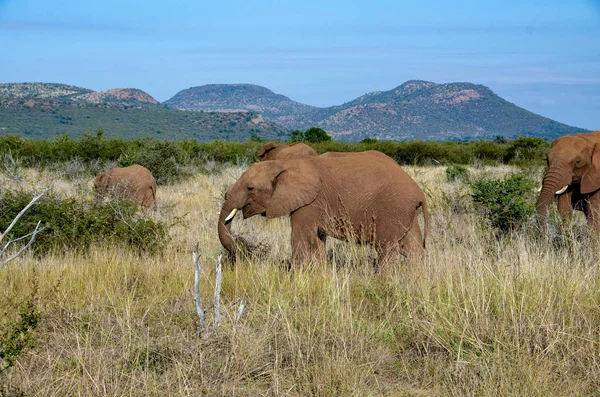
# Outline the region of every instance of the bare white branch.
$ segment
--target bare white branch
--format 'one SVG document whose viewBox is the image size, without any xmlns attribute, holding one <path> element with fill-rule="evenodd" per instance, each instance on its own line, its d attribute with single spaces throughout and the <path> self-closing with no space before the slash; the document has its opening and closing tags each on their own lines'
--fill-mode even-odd
<svg viewBox="0 0 600 397">
<path fill-rule="evenodd" d="M 19 213 L 13 220 L 6 230 L 0 235 L 0 243 L 4 238 L 16 224 L 18 221 L 31 206 L 35 204 L 50 188 L 46 188 L 43 192 L 33 198 L 27 206 L 22 209 Z"/>
<path fill-rule="evenodd" d="M 245 308 L 245 304 L 243 300 L 242 300 L 238 308 L 238 310 L 235 316 L 234 321 L 234 325 L 236 325 L 238 323 L 242 316 Z"/>
<path fill-rule="evenodd" d="M 202 305 L 199 286 L 200 286 L 200 271 L 201 269 L 199 261 L 200 257 L 199 250 L 199 244 L 196 242 L 194 245 L 194 249 L 192 255 L 195 270 L 194 285 L 194 290 L 195 294 L 194 299 L 196 304 L 196 308 L 202 330 L 206 333 L 207 329 L 205 318 L 205 314 Z"/>
<path fill-rule="evenodd" d="M 10 240 L 5 246 L 0 256 L 1 259 L 10 244 L 17 241 L 27 237 L 31 235 L 31 237 L 28 243 L 22 247 L 19 251 L 0 263 L 0 268 L 4 267 L 8 263 L 16 258 L 20 255 L 27 249 L 29 248 L 34 241 L 37 234 L 44 230 L 45 227 L 40 228 L 41 220 L 37 224 L 35 230 L 27 235 L 15 240 Z"/>
<path fill-rule="evenodd" d="M 202 329 L 202 337 L 206 339 L 218 330 L 222 317 L 221 310 L 221 301 L 220 297 L 223 273 L 222 262 L 222 255 L 218 256 L 215 263 L 216 269 L 216 278 L 214 292 L 214 299 L 212 308 L 214 313 L 212 326 L 208 326 L 207 324 L 205 311 L 210 310 L 211 308 L 203 309 L 200 297 L 200 275 L 201 267 L 199 261 L 198 243 L 195 242 L 192 257 L 194 263 L 195 273 L 195 282 L 194 286 L 195 294 L 194 298 L 198 315 Z M 244 301 L 238 298 L 232 302 L 224 306 L 225 315 L 229 315 L 229 309 L 239 302 L 241 302 L 236 313 L 232 324 L 235 331 L 235 326 L 240 319 L 243 313 L 245 305 Z"/>
<path fill-rule="evenodd" d="M 216 280 L 214 294 L 214 325 L 215 331 L 218 326 L 221 320 L 220 305 L 220 295 L 222 279 L 222 265 L 221 261 L 222 259 L 222 255 L 219 255 L 216 262 Z"/>
</svg>

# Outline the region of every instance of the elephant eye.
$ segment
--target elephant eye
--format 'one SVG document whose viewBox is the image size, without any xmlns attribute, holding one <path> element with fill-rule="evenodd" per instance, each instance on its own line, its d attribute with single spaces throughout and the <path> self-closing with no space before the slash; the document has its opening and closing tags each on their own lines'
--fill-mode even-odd
<svg viewBox="0 0 600 397">
<path fill-rule="evenodd" d="M 254 190 L 254 187 L 253 186 L 249 186 L 246 188 L 250 191 Z"/>
</svg>

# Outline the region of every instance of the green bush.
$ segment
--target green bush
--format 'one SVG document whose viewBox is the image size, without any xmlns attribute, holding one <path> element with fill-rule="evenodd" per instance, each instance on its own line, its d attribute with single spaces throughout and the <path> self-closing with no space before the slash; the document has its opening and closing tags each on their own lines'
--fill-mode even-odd
<svg viewBox="0 0 600 397">
<path fill-rule="evenodd" d="M 138 162 L 150 168 L 152 172 L 160 176 L 161 184 L 186 176 L 181 170 L 190 165 L 197 166 L 210 161 L 238 164 L 256 162 L 256 154 L 262 145 L 257 136 L 245 142 L 215 140 L 211 142 L 200 142 L 194 139 L 188 139 L 181 141 L 159 141 L 153 138 L 141 138 L 130 140 L 115 138 L 106 139 L 100 129 L 96 134 L 84 133 L 81 139 L 77 140 L 62 134 L 51 140 L 36 140 L 23 138 L 17 135 L 0 135 L 0 157 L 9 154 L 26 166 L 46 167 L 50 164 L 72 161 L 82 162 L 90 174 L 99 166 L 87 167 L 93 163 L 114 163 L 118 161 L 122 167 Z M 303 141 L 309 143 L 320 154 L 328 151 L 351 152 L 370 150 L 378 150 L 396 160 L 400 164 L 420 165 L 435 164 L 472 164 L 474 160 L 484 164 L 515 163 L 522 165 L 544 165 L 549 143 L 538 138 L 522 138 L 512 141 L 499 139 L 495 141 L 485 140 L 466 142 L 451 142 L 409 141 L 401 142 L 383 141 L 367 138 L 359 143 L 332 141 L 324 131 L 318 128 L 312 128 L 305 132 L 298 130 L 292 132 L 291 141 Z"/>
<path fill-rule="evenodd" d="M 461 180 L 463 181 L 468 180 L 469 176 L 469 171 L 465 166 L 459 165 L 452 165 L 447 167 L 445 173 L 446 171 L 446 177 L 447 181 L 452 182 L 457 180 Z"/>
<path fill-rule="evenodd" d="M 94 243 L 98 242 L 128 246 L 138 251 L 157 252 L 164 248 L 168 240 L 168 229 L 166 225 L 144 215 L 145 210 L 130 201 L 114 200 L 105 204 L 94 205 L 92 201 L 84 201 L 74 198 L 64 198 L 48 193 L 30 208 L 11 231 L 8 238 L 17 238 L 32 232 L 39 220 L 46 228 L 38 234 L 31 248 L 35 254 L 42 255 L 54 249 L 61 249 L 85 251 Z M 0 200 L 0 229 L 4 231 L 16 216 L 31 200 L 33 195 L 27 192 L 17 191 L 6 191 Z"/>
<path fill-rule="evenodd" d="M 501 180 L 493 179 L 485 177 L 476 179 L 471 185 L 472 192 L 471 195 L 476 207 L 482 211 L 483 215 L 491 224 L 502 232 L 507 232 L 516 229 L 534 214 L 534 207 L 532 197 L 532 190 L 535 185 L 534 181 L 521 174 L 512 174 Z"/>
<path fill-rule="evenodd" d="M 26 302 L 19 310 L 19 320 L 12 322 L 8 324 L 8 331 L 4 331 L 0 337 L 0 373 L 13 366 L 18 357 L 21 356 L 24 350 L 35 343 L 35 339 L 32 333 L 40 322 L 40 315 L 33 299 Z"/>
<path fill-rule="evenodd" d="M 317 143 L 330 141 L 333 139 L 326 132 L 326 131 L 320 128 L 315 127 L 311 127 L 304 132 L 304 137 L 306 142 L 311 143 Z"/>
<path fill-rule="evenodd" d="M 183 171 L 180 165 L 184 163 L 184 152 L 180 146 L 175 142 L 166 141 L 157 142 L 146 150 L 138 152 L 137 155 L 133 156 L 130 161 L 142 165 L 151 171 L 156 180 L 157 184 L 162 185 L 175 182 L 186 175 Z"/>
</svg>

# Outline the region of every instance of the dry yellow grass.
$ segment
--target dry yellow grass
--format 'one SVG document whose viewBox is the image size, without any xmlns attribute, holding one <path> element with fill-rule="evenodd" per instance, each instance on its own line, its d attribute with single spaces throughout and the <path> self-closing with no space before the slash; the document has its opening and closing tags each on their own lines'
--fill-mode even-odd
<svg viewBox="0 0 600 397">
<path fill-rule="evenodd" d="M 267 248 L 260 258 L 255 256 L 224 273 L 222 296 L 226 304 L 241 296 L 248 306 L 236 329 L 229 312 L 217 334 L 207 339 L 201 338 L 192 298 L 193 270 L 190 251 L 194 241 L 199 241 L 205 270 L 201 282 L 204 302 L 210 301 L 214 282 L 213 262 L 221 249 L 215 232 L 222 191 L 244 170 L 237 166 L 214 176 L 201 176 L 158 190 L 164 220 L 183 219 L 172 229 L 173 245 L 161 255 L 140 257 L 125 249 L 98 245 L 88 257 L 59 252 L 39 260 L 26 255 L 0 271 L 0 312 L 16 319 L 16 308 L 37 288 L 35 298 L 43 319 L 35 332 L 38 344 L 24 353 L 13 368 L 0 375 L 5 389 L 37 396 L 94 395 L 287 395 L 294 396 L 317 395 L 593 395 L 600 392 L 600 302 L 597 246 L 594 239 L 540 235 L 529 229 L 498 241 L 479 221 L 468 199 L 468 188 L 459 182 L 447 183 L 443 167 L 407 169 L 428 194 L 431 214 L 431 230 L 425 264 L 413 265 L 401 261 L 381 274 L 372 272 L 369 249 L 336 242 L 327 243 L 333 259 L 326 268 L 295 268 L 288 272 L 282 264 L 290 255 L 288 219 L 268 221 L 260 217 L 234 221 L 235 232 Z M 64 194 L 92 194 L 87 179 L 71 182 L 29 169 L 21 175 L 28 185 L 51 186 Z M 512 171 L 509 166 L 472 169 L 473 173 L 501 176 Z M 3 177 L 3 184 L 14 183 Z"/>
</svg>

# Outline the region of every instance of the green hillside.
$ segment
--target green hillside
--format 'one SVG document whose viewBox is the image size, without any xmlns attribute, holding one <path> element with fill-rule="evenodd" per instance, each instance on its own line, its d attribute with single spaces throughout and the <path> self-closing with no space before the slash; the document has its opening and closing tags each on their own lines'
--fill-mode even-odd
<svg viewBox="0 0 600 397">
<path fill-rule="evenodd" d="M 144 92 L 136 89 L 118 89 L 101 92 L 95 92 L 77 87 L 55 84 L 27 83 L 29 84 L 0 84 L 0 134 L 22 134 L 27 137 L 39 139 L 53 137 L 60 134 L 66 134 L 72 137 L 79 137 L 83 131 L 93 131 L 103 129 L 107 137 L 125 137 L 131 139 L 142 137 L 152 137 L 175 140 L 189 138 L 205 141 L 219 139 L 225 140 L 244 141 L 255 135 L 268 139 L 280 139 L 289 133 L 285 128 L 265 119 L 256 112 L 190 112 L 165 108 Z"/>
</svg>

